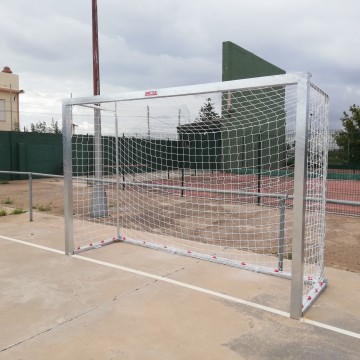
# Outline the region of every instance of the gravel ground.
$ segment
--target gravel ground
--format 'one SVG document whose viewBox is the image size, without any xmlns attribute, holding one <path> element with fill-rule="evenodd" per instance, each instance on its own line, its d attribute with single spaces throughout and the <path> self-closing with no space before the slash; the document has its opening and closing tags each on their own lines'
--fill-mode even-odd
<svg viewBox="0 0 360 360">
<path fill-rule="evenodd" d="M 327 225 L 325 249 L 325 266 L 341 269 L 354 272 L 360 272 L 360 218 L 340 215 L 327 214 Z M 34 211 L 47 211 L 54 215 L 63 215 L 63 183 L 61 179 L 35 179 L 33 182 L 33 205 Z M 28 210 L 28 180 L 19 180 L 0 184 L 0 210 L 1 205 Z"/>
</svg>

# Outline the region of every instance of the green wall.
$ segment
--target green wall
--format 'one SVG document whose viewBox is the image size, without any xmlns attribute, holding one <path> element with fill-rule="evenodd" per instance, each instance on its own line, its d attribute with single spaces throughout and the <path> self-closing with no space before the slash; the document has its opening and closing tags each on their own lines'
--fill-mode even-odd
<svg viewBox="0 0 360 360">
<path fill-rule="evenodd" d="M 62 174 L 62 163 L 63 159 L 62 146 L 62 134 L 43 134 L 27 132 L 16 132 L 0 131 L 0 170 L 19 171 L 34 172 L 54 174 Z M 14 176 L 0 174 L 2 179 L 17 179 L 20 177 L 13 175 Z"/>
<path fill-rule="evenodd" d="M 0 131 L 0 170 L 46 173 L 51 174 L 63 174 L 63 158 L 62 135 Z M 147 139 L 123 136 L 118 139 L 118 148 L 119 163 L 122 169 L 126 173 L 148 172 L 162 170 L 175 169 L 182 166 L 188 166 L 190 160 L 182 146 L 182 142 L 177 140 L 164 140 Z M 74 135 L 72 139 L 73 163 L 73 173 L 79 176 L 94 175 L 94 139 L 92 135 Z M 103 162 L 103 169 L 104 175 L 110 175 L 115 173 L 116 154 L 115 137 L 102 136 Z M 17 175 L 0 174 L 0 179 L 15 179 L 24 178 Z"/>
<path fill-rule="evenodd" d="M 169 170 L 178 168 L 183 161 L 181 142 L 176 140 L 158 139 L 149 139 L 123 136 L 118 139 L 118 162 L 121 173 L 128 174 Z M 74 135 L 72 139 L 73 147 L 73 173 L 77 176 L 89 176 L 94 175 L 95 170 L 94 163 L 94 139 L 92 135 Z M 115 137 L 107 136 L 102 136 L 101 140 L 103 155 L 102 162 L 104 176 L 113 175 L 117 172 L 114 164 L 116 164 L 116 146 Z"/>
<path fill-rule="evenodd" d="M 263 169 L 272 169 L 284 166 L 285 154 L 285 89 L 280 87 L 266 89 L 246 91 L 235 91 L 223 94 L 222 105 L 222 130 L 223 166 L 225 170 L 235 172 L 247 169 L 251 172 L 261 164 Z M 223 42 L 222 80 L 225 81 L 266 76 L 285 74 L 285 71 L 250 52 L 231 42 Z M 228 106 L 229 98 L 231 102 L 231 107 Z"/>
<path fill-rule="evenodd" d="M 258 77 L 276 75 L 285 74 L 286 72 L 282 69 L 274 65 L 252 53 L 241 47 L 229 41 L 223 42 L 222 51 L 222 81 L 225 81 L 241 79 Z"/>
</svg>

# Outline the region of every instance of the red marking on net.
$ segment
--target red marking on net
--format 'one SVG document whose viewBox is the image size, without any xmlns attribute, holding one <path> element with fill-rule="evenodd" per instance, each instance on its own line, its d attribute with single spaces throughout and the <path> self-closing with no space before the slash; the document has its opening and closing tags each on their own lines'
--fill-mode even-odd
<svg viewBox="0 0 360 360">
<path fill-rule="evenodd" d="M 93 246 L 93 243 L 90 243 L 89 246 Z"/>
<path fill-rule="evenodd" d="M 215 255 L 211 257 L 214 259 L 218 259 L 217 258 Z"/>
<path fill-rule="evenodd" d="M 312 299 L 310 295 L 307 297 L 307 300 L 311 300 Z"/>
<path fill-rule="evenodd" d="M 145 92 L 145 96 L 157 96 L 158 94 L 157 90 L 150 90 L 152 91 L 147 91 Z"/>
<path fill-rule="evenodd" d="M 191 254 L 192 253 L 189 249 L 187 252 L 187 253 Z"/>
<path fill-rule="evenodd" d="M 279 269 L 274 269 L 274 272 L 279 272 Z"/>
<path fill-rule="evenodd" d="M 245 266 L 246 264 L 246 262 L 242 262 L 241 265 Z"/>
<path fill-rule="evenodd" d="M 105 241 L 103 240 L 102 239 L 101 244 L 104 244 Z"/>
<path fill-rule="evenodd" d="M 126 237 L 124 236 L 123 235 L 122 240 L 126 240 Z"/>
<path fill-rule="evenodd" d="M 323 286 L 323 282 L 319 282 L 319 285 L 322 286 Z"/>
</svg>

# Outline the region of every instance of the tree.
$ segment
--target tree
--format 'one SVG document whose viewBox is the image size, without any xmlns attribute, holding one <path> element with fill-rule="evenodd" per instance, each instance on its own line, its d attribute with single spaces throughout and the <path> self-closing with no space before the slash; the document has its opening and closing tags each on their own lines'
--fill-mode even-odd
<svg viewBox="0 0 360 360">
<path fill-rule="evenodd" d="M 62 132 L 58 124 L 58 121 L 54 121 L 54 119 L 52 119 L 52 121 L 49 127 L 48 128 L 45 121 L 39 121 L 36 123 L 34 124 L 33 122 L 30 126 L 30 132 L 43 133 L 47 133 L 62 134 Z M 29 131 L 28 128 L 24 127 L 24 132 L 28 132 Z"/>
<path fill-rule="evenodd" d="M 347 159 L 347 162 L 353 164 L 360 163 L 360 107 L 354 104 L 355 105 L 350 106 L 350 115 L 344 111 L 343 115 L 344 115 L 341 119 L 344 129 L 338 131 L 334 136 L 335 141 L 342 151 L 344 155 Z"/>
<path fill-rule="evenodd" d="M 54 119 L 52 119 L 51 125 L 49 129 L 50 131 L 48 132 L 52 133 L 57 134 L 62 134 L 62 131 L 58 125 L 58 121 L 54 121 Z"/>
<path fill-rule="evenodd" d="M 44 120 L 43 122 L 39 121 L 38 123 L 34 124 L 32 123 L 30 126 L 30 131 L 33 132 L 42 133 L 46 133 L 48 132 L 47 130 L 46 123 Z"/>
<path fill-rule="evenodd" d="M 194 120 L 199 121 L 210 121 L 221 118 L 220 117 L 215 111 L 214 104 L 214 103 L 210 102 L 212 101 L 211 98 L 207 98 L 206 101 L 199 111 L 199 116 Z"/>
</svg>

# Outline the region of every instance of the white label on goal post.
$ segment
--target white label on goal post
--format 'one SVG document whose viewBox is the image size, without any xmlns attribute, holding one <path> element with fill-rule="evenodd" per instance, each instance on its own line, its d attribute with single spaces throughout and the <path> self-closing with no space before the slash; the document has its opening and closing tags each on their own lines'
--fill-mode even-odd
<svg viewBox="0 0 360 360">
<path fill-rule="evenodd" d="M 145 94 L 146 97 L 153 96 L 157 96 L 158 94 L 157 90 L 153 90 L 149 91 L 146 91 Z"/>
</svg>

